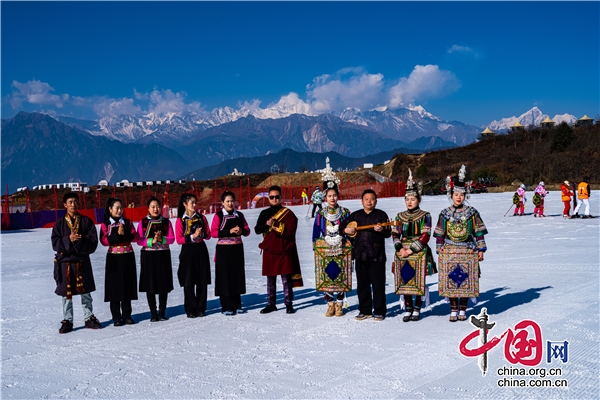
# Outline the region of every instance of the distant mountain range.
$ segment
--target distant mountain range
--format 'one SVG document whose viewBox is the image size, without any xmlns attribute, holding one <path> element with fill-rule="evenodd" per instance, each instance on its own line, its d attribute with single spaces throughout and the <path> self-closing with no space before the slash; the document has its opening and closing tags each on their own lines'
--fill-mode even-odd
<svg viewBox="0 0 600 400">
<path fill-rule="evenodd" d="M 253 108 L 232 109 L 228 107 L 216 109 L 208 114 L 184 113 L 147 114 L 142 116 L 122 115 L 89 121 L 65 117 L 52 118 L 43 114 L 22 112 L 11 119 L 2 121 L 2 182 L 13 187 L 84 180 L 91 184 L 103 179 L 115 182 L 120 180 L 169 179 L 184 175 L 206 180 L 230 172 L 235 168 L 247 173 L 268 171 L 272 164 L 286 165 L 288 171 L 299 170 L 304 164 L 309 169 L 316 169 L 310 164 L 324 158 L 322 154 L 335 152 L 341 157 L 338 166 L 351 168 L 369 156 L 389 152 L 420 152 L 461 146 L 474 142 L 483 128 L 454 121 L 444 121 L 419 106 L 391 110 L 384 108 L 362 112 L 356 109 L 347 109 L 337 115 L 330 114 L 312 115 L 309 107 L 293 101 L 282 101 L 267 109 Z M 547 116 L 536 107 L 518 117 L 505 118 L 488 124 L 491 129 L 500 133 L 507 130 L 518 120 L 525 126 L 539 125 Z M 577 118 L 564 113 L 553 118 L 555 122 L 567 121 L 572 124 Z M 240 162 L 226 163 L 236 159 L 254 159 L 254 165 Z M 303 164 L 295 162 L 297 157 L 307 161 Z M 302 154 L 292 156 L 285 149 Z"/>
<path fill-rule="evenodd" d="M 503 133 L 509 131 L 511 126 L 513 126 L 517 121 L 526 127 L 534 126 L 535 127 L 539 127 L 544 120 L 550 117 L 542 112 L 538 107 L 534 107 L 518 117 L 515 116 L 492 121 L 491 123 L 486 126 L 497 133 Z M 550 119 L 555 122 L 557 125 L 562 122 L 566 122 L 571 126 L 577 119 L 575 116 L 568 114 L 557 115 Z"/>
<path fill-rule="evenodd" d="M 406 145 L 418 138 L 436 136 L 455 145 L 463 145 L 474 141 L 480 131 L 479 127 L 455 121 L 444 121 L 428 112 L 420 106 L 390 110 L 385 108 L 363 112 L 350 108 L 337 115 L 331 114 L 314 115 L 305 103 L 282 102 L 265 109 L 255 108 L 251 110 L 247 108 L 235 109 L 228 107 L 215 109 L 206 115 L 192 112 L 156 114 L 152 113 L 138 116 L 130 115 L 121 115 L 113 117 L 104 117 L 96 121 L 87 121 L 64 117 L 57 117 L 60 121 L 87 131 L 92 135 L 101 136 L 127 143 L 146 143 L 155 142 L 175 149 L 191 140 L 201 140 L 218 132 L 233 131 L 240 126 L 226 127 L 247 118 L 254 124 L 262 124 L 265 130 L 279 129 L 290 118 L 292 125 L 302 118 L 302 129 L 306 130 L 315 125 L 322 124 L 326 118 L 329 132 L 351 129 L 366 134 L 378 133 L 381 137 Z M 303 149 L 300 145 L 295 150 L 304 151 L 311 147 L 311 143 L 306 142 Z M 220 126 L 220 130 L 212 130 Z M 282 136 L 289 132 L 282 132 Z"/>
<path fill-rule="evenodd" d="M 117 141 L 91 135 L 87 132 L 62 123 L 44 114 L 21 112 L 9 120 L 2 120 L 2 145 L 1 149 L 2 161 L 2 185 L 8 185 L 13 193 L 18 187 L 67 182 L 84 182 L 93 185 L 104 179 L 115 182 L 125 179 L 133 181 L 142 180 L 174 178 L 191 169 L 190 164 L 175 151 L 157 144 L 127 144 Z"/>
<path fill-rule="evenodd" d="M 253 172 L 269 171 L 273 164 L 296 166 L 286 160 L 286 154 L 276 154 L 284 149 L 314 153 L 343 152 L 345 156 L 362 157 L 402 147 L 406 148 L 405 152 L 421 152 L 427 148 L 447 148 L 455 145 L 436 137 L 420 138 L 409 144 L 396 140 L 384 138 L 372 129 L 344 122 L 331 114 L 312 117 L 295 114 L 285 118 L 260 120 L 252 116 L 244 117 L 232 122 L 203 130 L 185 141 L 180 141 L 180 136 L 172 136 L 171 148 L 155 143 L 144 136 L 134 142 L 128 143 L 91 134 L 89 130 L 96 126 L 94 122 L 62 118 L 63 123 L 45 114 L 21 112 L 11 119 L 2 121 L 2 183 L 7 184 L 14 189 L 25 186 L 78 181 L 93 184 L 105 179 L 111 182 L 117 182 L 123 179 L 134 181 L 143 180 L 174 179 L 198 168 L 205 167 L 241 157 L 272 155 L 262 171 L 252 168 Z M 222 170 L 216 169 L 213 176 L 202 175 L 207 179 L 231 172 L 236 167 L 242 171 L 241 165 Z M 361 164 L 350 160 L 346 166 L 338 163 L 337 167 L 353 167 Z M 320 165 L 325 156 L 320 155 Z M 307 168 L 316 168 L 307 164 Z"/>
</svg>

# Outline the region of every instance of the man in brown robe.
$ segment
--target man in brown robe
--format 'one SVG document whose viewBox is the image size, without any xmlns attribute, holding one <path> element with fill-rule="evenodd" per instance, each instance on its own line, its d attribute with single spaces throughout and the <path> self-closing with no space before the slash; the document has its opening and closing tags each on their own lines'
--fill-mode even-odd
<svg viewBox="0 0 600 400">
<path fill-rule="evenodd" d="M 54 263 L 54 277 L 56 284 L 55 294 L 62 296 L 64 318 L 59 333 L 67 333 L 73 330 L 73 307 L 72 296 L 80 295 L 84 314 L 85 328 L 100 329 L 101 325 L 93 313 L 91 292 L 95 291 L 95 283 L 89 255 L 96 251 L 98 243 L 98 236 L 96 228 L 92 220 L 88 217 L 82 215 L 78 212 L 79 204 L 78 193 L 70 192 L 63 195 L 63 201 L 66 212 L 65 216 L 57 221 L 52 230 L 51 240 L 53 248 L 56 252 Z"/>
<path fill-rule="evenodd" d="M 268 299 L 267 306 L 260 312 L 264 314 L 269 313 L 277 310 L 276 303 L 276 276 L 281 275 L 284 292 L 284 303 L 286 307 L 286 313 L 290 314 L 295 312 L 293 305 L 293 287 L 299 287 L 303 285 L 296 243 L 297 218 L 291 210 L 281 205 L 281 187 L 272 185 L 269 189 L 269 199 L 270 207 L 261 212 L 257 221 L 255 232 L 263 235 L 263 241 L 259 246 L 262 250 L 263 258 L 262 275 L 267 277 L 267 295 Z"/>
</svg>

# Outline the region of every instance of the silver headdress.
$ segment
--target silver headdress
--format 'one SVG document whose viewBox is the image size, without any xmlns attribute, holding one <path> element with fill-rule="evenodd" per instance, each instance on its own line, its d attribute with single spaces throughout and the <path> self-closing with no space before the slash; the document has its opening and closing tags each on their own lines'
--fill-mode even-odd
<svg viewBox="0 0 600 400">
<path fill-rule="evenodd" d="M 459 171 L 458 176 L 455 177 L 453 181 L 453 191 L 456 192 L 461 193 L 465 193 L 467 197 L 467 199 L 470 192 L 470 186 L 465 184 L 466 170 L 466 166 L 462 165 Z"/>
<path fill-rule="evenodd" d="M 332 169 L 329 162 L 329 157 L 326 157 L 326 168 L 321 171 L 321 178 L 324 183 L 323 188 L 324 191 L 328 189 L 336 187 L 340 185 L 340 180 Z"/>
<path fill-rule="evenodd" d="M 406 185 L 406 192 L 405 196 L 418 196 L 418 186 L 414 180 L 410 168 L 409 169 L 409 174 Z"/>
</svg>

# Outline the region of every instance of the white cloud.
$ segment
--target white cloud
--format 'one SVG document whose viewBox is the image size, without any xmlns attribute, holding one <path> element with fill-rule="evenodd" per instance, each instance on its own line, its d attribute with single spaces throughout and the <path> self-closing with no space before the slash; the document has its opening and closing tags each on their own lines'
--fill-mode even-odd
<svg viewBox="0 0 600 400">
<path fill-rule="evenodd" d="M 147 93 L 138 92 L 134 87 L 134 97 L 139 100 L 149 100 L 149 94 Z"/>
<path fill-rule="evenodd" d="M 156 114 L 171 113 L 193 112 L 203 114 L 207 114 L 202 105 L 198 102 L 185 103 L 186 92 L 174 92 L 169 89 L 165 90 L 154 89 L 149 95 L 150 106 L 148 111 Z M 136 93 L 136 98 L 143 98 L 143 95 Z"/>
<path fill-rule="evenodd" d="M 141 113 L 140 107 L 134 104 L 134 99 L 130 98 L 115 99 L 109 98 L 100 98 L 94 103 L 93 108 L 94 112 L 100 117 L 110 117 L 124 114 L 128 114 L 137 115 Z"/>
<path fill-rule="evenodd" d="M 457 53 L 470 53 L 474 54 L 475 53 L 474 50 L 467 46 L 458 45 L 454 45 L 448 49 L 447 52 L 448 54 Z"/>
<path fill-rule="evenodd" d="M 241 110 L 247 110 L 251 112 L 253 112 L 258 110 L 261 103 L 261 101 L 257 99 L 254 99 L 250 102 L 246 101 L 242 102 L 238 102 L 238 108 Z"/>
<path fill-rule="evenodd" d="M 308 100 L 313 111 L 316 113 L 339 112 L 349 107 L 354 107 L 360 109 L 368 109 L 380 106 L 383 99 L 384 78 L 382 74 L 370 74 L 359 68 L 346 68 L 339 71 L 334 75 L 325 74 L 314 78 L 313 83 L 307 86 L 307 92 Z"/>
<path fill-rule="evenodd" d="M 65 103 L 69 100 L 69 95 L 65 94 L 59 95 L 50 93 L 55 90 L 47 83 L 37 80 L 33 80 L 23 83 L 16 81 L 12 81 L 13 92 L 10 96 L 10 103 L 13 109 L 19 109 L 24 102 L 37 105 L 51 105 L 61 109 Z"/>
<path fill-rule="evenodd" d="M 417 101 L 421 101 L 446 95 L 455 91 L 462 86 L 454 74 L 449 71 L 442 70 L 436 65 L 427 65 L 423 66 L 417 65 L 408 77 L 401 78 L 399 82 L 389 90 L 388 99 L 388 104 L 390 108 L 396 108 L 413 104 Z"/>
</svg>

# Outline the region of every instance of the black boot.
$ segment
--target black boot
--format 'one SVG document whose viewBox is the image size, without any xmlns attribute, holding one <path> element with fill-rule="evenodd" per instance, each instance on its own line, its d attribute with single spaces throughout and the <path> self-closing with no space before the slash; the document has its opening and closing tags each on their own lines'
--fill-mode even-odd
<svg viewBox="0 0 600 400">
<path fill-rule="evenodd" d="M 165 321 L 169 319 L 166 316 L 166 309 L 162 308 L 159 310 L 158 317 L 160 321 Z"/>
<path fill-rule="evenodd" d="M 153 322 L 158 322 L 159 320 L 158 314 L 156 310 L 151 310 L 151 317 L 150 321 Z"/>
</svg>

